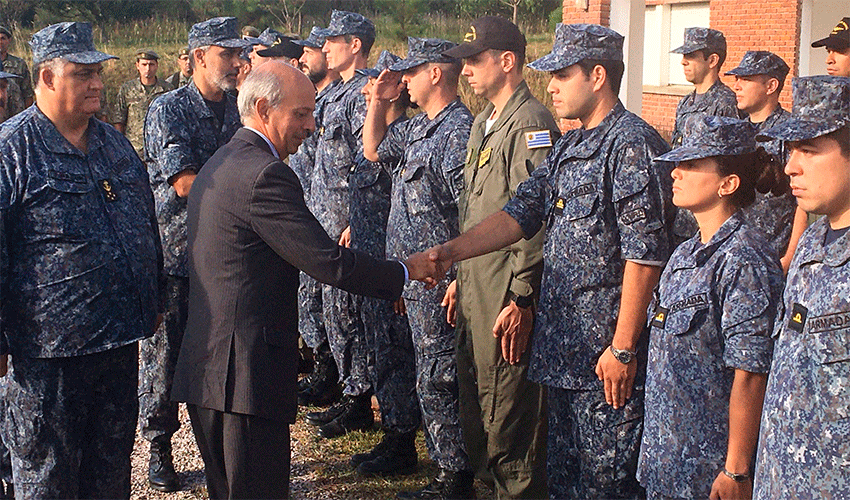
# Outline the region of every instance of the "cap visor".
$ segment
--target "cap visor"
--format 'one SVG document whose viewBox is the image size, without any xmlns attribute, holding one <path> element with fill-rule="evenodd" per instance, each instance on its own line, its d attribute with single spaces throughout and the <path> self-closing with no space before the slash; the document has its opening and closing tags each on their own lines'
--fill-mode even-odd
<svg viewBox="0 0 850 500">
<path fill-rule="evenodd" d="M 670 53 L 683 54 L 689 54 L 696 51 L 705 49 L 705 46 L 695 45 L 690 45 L 686 44 L 670 51 Z"/>
<path fill-rule="evenodd" d="M 552 52 L 528 64 L 529 68 L 539 71 L 551 72 L 560 70 L 578 62 L 578 60 L 573 56 Z"/>
<path fill-rule="evenodd" d="M 663 155 L 654 158 L 654 161 L 679 162 L 710 157 L 719 155 L 710 148 L 698 147 L 679 147 Z"/>
<path fill-rule="evenodd" d="M 461 59 L 462 58 L 467 58 L 476 55 L 488 49 L 480 44 L 470 43 L 463 43 L 445 51 L 442 54 L 449 57 Z"/>
<path fill-rule="evenodd" d="M 111 55 L 98 51 L 88 51 L 84 52 L 80 52 L 72 54 L 64 55 L 62 57 L 73 63 L 82 64 L 93 64 L 102 62 L 111 59 L 119 59 L 117 56 Z"/>
<path fill-rule="evenodd" d="M 739 67 L 731 69 L 724 74 L 726 75 L 747 76 L 751 76 L 756 75 L 760 73 L 755 73 L 749 70 L 744 69 Z"/>
<path fill-rule="evenodd" d="M 426 61 L 422 59 L 414 58 L 407 58 L 409 59 L 404 59 L 395 63 L 389 67 L 390 71 L 397 72 L 403 72 L 426 63 Z"/>
<path fill-rule="evenodd" d="M 292 43 L 304 47 L 316 48 L 317 49 L 322 47 L 322 45 L 319 45 L 307 40 L 292 40 Z"/>
<path fill-rule="evenodd" d="M 776 139 L 786 141 L 796 141 L 812 139 L 829 133 L 839 129 L 847 124 L 842 121 L 835 122 L 813 121 L 807 121 L 798 119 L 792 117 L 775 126 L 761 132 L 755 137 L 759 141 L 767 141 Z"/>
<path fill-rule="evenodd" d="M 213 42 L 210 44 L 226 48 L 242 48 L 256 44 L 252 42 L 241 38 L 230 38 Z"/>
<path fill-rule="evenodd" d="M 0 71 L 0 79 L 16 78 L 20 78 L 20 76 L 11 73 Z"/>
<path fill-rule="evenodd" d="M 377 70 L 373 68 L 366 68 L 362 69 L 359 69 L 355 70 L 356 73 L 362 75 L 366 76 L 370 78 L 376 78 L 379 76 L 380 72 Z"/>
<path fill-rule="evenodd" d="M 321 29 L 316 31 L 316 36 L 320 38 L 325 38 L 336 36 L 344 35 L 346 33 L 341 33 L 331 29 L 325 28 L 326 29 Z"/>
</svg>

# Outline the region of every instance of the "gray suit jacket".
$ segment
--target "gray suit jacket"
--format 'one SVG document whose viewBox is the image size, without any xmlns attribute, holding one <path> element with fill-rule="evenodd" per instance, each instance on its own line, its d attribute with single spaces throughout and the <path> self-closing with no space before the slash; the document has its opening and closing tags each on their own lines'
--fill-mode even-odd
<svg viewBox="0 0 850 500">
<path fill-rule="evenodd" d="M 188 231 L 190 279 L 189 318 L 174 378 L 172 399 L 219 411 L 252 415 L 292 423 L 296 416 L 297 342 L 297 296 L 299 269 L 320 281 L 354 293 L 393 300 L 399 297 L 404 283 L 404 269 L 398 262 L 381 261 L 336 245 L 305 206 L 299 180 L 292 170 L 273 155 L 263 138 L 244 127 L 204 165 L 193 184 L 188 201 Z"/>
</svg>

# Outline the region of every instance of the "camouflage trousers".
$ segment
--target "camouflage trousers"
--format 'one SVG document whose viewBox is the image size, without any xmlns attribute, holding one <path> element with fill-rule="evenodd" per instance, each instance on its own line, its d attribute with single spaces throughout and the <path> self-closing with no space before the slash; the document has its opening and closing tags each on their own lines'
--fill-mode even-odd
<svg viewBox="0 0 850 500">
<path fill-rule="evenodd" d="M 1 404 L 6 420 L 2 430 L 4 440 L 11 452 L 16 499 L 83 498 L 130 498 L 130 457 L 133 447 L 137 412 L 138 346 L 134 344 L 93 354 L 64 358 L 23 358 L 11 360 L 6 397 Z"/>
<path fill-rule="evenodd" d="M 368 297 L 356 297 L 367 348 L 368 371 L 370 380 L 380 407 L 382 424 L 385 430 L 400 433 L 404 433 L 418 429 L 421 424 L 421 416 L 416 389 L 416 369 L 412 339 L 410 333 L 407 317 L 395 314 L 392 302 Z"/>
<path fill-rule="evenodd" d="M 471 470 L 470 462 L 466 452 L 459 417 L 457 370 L 455 351 L 455 330 L 446 321 L 446 310 L 440 304 L 445 292 L 445 285 L 423 292 L 417 300 L 405 301 L 413 341 L 416 364 L 416 386 L 425 429 L 426 446 L 432 459 L 440 468 L 452 471 Z"/>
<path fill-rule="evenodd" d="M 650 500 L 687 500 L 686 498 L 678 497 L 673 497 L 664 495 L 660 493 L 654 492 L 647 490 L 647 499 Z"/>
<path fill-rule="evenodd" d="M 171 401 L 170 396 L 175 368 L 187 321 L 189 282 L 188 278 L 172 276 L 166 276 L 165 313 L 161 324 L 153 336 L 140 342 L 139 355 L 139 383 L 138 387 L 139 407 L 139 428 L 144 438 L 149 441 L 161 436 L 171 437 L 180 427 L 178 416 L 178 403 Z"/>
<path fill-rule="evenodd" d="M 299 333 L 306 344 L 315 352 L 318 346 L 327 342 L 327 333 L 324 327 L 322 300 L 322 289 L 323 285 L 302 271 L 299 275 L 300 281 L 298 292 L 298 303 Z"/>
<path fill-rule="evenodd" d="M 586 391 L 570 390 L 547 386 L 549 419 L 547 468 L 550 498 L 565 499 L 636 499 L 645 498 L 644 490 L 636 481 L 636 473 L 643 427 L 644 390 L 635 390 L 625 406 L 615 410 L 606 403 L 603 390 Z"/>
<path fill-rule="evenodd" d="M 338 368 L 342 385 L 343 395 L 356 396 L 364 394 L 371 390 L 368 373 L 367 347 L 364 334 L 360 326 L 354 295 L 329 285 L 322 285 L 322 300 L 324 324 L 331 352 Z"/>
</svg>

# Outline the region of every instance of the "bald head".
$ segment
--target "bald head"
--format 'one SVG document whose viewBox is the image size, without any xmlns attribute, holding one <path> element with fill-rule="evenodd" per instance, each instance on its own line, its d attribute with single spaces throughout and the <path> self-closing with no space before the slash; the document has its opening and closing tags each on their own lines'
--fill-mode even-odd
<svg viewBox="0 0 850 500">
<path fill-rule="evenodd" d="M 290 98 L 303 98 L 307 93 L 314 102 L 315 96 L 314 87 L 307 77 L 301 71 L 282 61 L 271 60 L 266 63 L 254 68 L 244 81 L 238 97 L 238 108 L 243 121 L 256 113 L 256 105 L 258 100 L 265 99 L 270 107 L 277 107 Z"/>
<path fill-rule="evenodd" d="M 238 97 L 238 105 L 243 124 L 260 132 L 273 143 L 281 157 L 295 152 L 300 144 L 315 128 L 312 114 L 315 106 L 315 90 L 308 77 L 299 70 L 288 64 L 281 61 L 272 60 L 253 70 L 244 81 Z"/>
</svg>

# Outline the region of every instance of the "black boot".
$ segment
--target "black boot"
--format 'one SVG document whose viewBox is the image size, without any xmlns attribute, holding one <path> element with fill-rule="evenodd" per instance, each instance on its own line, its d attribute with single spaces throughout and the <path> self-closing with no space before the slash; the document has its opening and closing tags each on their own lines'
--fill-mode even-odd
<svg viewBox="0 0 850 500">
<path fill-rule="evenodd" d="M 376 476 L 407 475 L 416 472 L 418 458 L 415 443 L 416 430 L 401 434 L 387 434 L 382 442 L 387 441 L 387 445 L 383 449 L 378 451 L 372 459 L 362 461 L 357 468 L 358 473 L 365 476 Z M 356 458 L 352 457 L 352 464 Z"/>
<path fill-rule="evenodd" d="M 341 393 L 338 381 L 339 375 L 334 359 L 325 345 L 325 348 L 320 347 L 314 355 L 312 373 L 301 379 L 298 388 L 298 404 L 304 406 L 312 405 L 321 406 L 329 405 L 339 400 Z"/>
<path fill-rule="evenodd" d="M 180 490 L 180 481 L 175 471 L 173 464 L 171 443 L 169 436 L 161 436 L 154 439 L 151 443 L 150 450 L 149 473 L 149 483 L 151 488 L 165 492 L 172 492 Z"/>
<path fill-rule="evenodd" d="M 342 414 L 352 403 L 350 396 L 344 396 L 339 401 L 331 406 L 326 410 L 322 411 L 308 412 L 305 418 L 306 423 L 316 426 L 321 426 L 330 422 Z"/>
<path fill-rule="evenodd" d="M 455 472 L 441 469 L 437 476 L 427 485 L 423 488 L 419 490 L 411 492 L 399 492 L 396 497 L 400 499 L 433 500 L 475 499 L 474 485 L 474 474 L 470 471 L 463 471 Z"/>
<path fill-rule="evenodd" d="M 354 454 L 350 459 L 351 466 L 356 469 L 361 464 L 368 461 L 373 460 L 387 451 L 396 435 L 385 431 L 381 441 L 376 444 L 370 451 Z"/>
<path fill-rule="evenodd" d="M 357 430 L 368 430 L 374 425 L 374 418 L 371 406 L 371 393 L 366 393 L 358 396 L 346 398 L 348 402 L 338 416 L 329 422 L 319 427 L 318 436 L 325 438 L 333 438 L 345 435 L 349 432 Z"/>
</svg>

